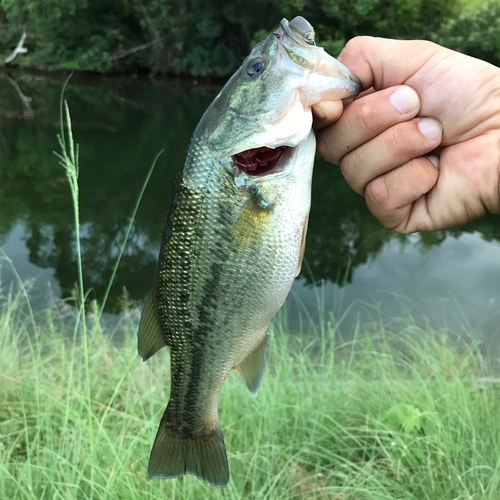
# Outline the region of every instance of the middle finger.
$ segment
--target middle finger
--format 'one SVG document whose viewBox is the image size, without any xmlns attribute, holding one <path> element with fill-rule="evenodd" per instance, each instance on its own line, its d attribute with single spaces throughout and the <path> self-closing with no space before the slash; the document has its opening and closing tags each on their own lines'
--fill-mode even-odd
<svg viewBox="0 0 500 500">
<path fill-rule="evenodd" d="M 432 118 L 415 118 L 411 120 L 395 125 L 373 139 L 357 148 L 342 159 L 340 165 L 344 177 L 350 186 L 359 194 L 364 195 L 366 185 L 377 177 L 392 170 L 417 157 L 425 155 L 436 148 L 441 143 L 442 129 L 440 122 Z"/>
</svg>

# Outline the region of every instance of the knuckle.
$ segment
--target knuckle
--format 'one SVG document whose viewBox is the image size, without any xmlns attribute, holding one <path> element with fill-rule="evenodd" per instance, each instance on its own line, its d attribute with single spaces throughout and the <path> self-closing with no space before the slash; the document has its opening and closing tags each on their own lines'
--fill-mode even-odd
<svg viewBox="0 0 500 500">
<path fill-rule="evenodd" d="M 413 233 L 417 230 L 411 226 L 410 223 L 410 218 L 411 210 L 406 213 L 406 214 L 400 222 L 392 226 L 392 227 L 388 225 L 385 226 L 394 231 L 404 235 L 408 235 Z"/>
<path fill-rule="evenodd" d="M 348 163 L 346 156 L 340 163 L 340 169 L 343 176 L 347 183 L 351 186 L 351 174 L 349 166 L 349 161 Z"/>
<path fill-rule="evenodd" d="M 370 104 L 365 102 L 361 99 L 362 100 L 357 101 L 355 111 L 355 120 L 357 120 L 357 128 L 366 131 L 370 132 L 371 134 L 380 132 L 381 123 L 380 122 L 380 116 L 376 109 Z"/>
<path fill-rule="evenodd" d="M 370 180 L 365 173 L 363 174 L 364 170 L 357 149 L 344 156 L 340 162 L 341 173 L 346 181 L 353 190 L 359 194 L 365 196 L 365 187 Z"/>
<path fill-rule="evenodd" d="M 449 51 L 451 50 L 447 48 L 442 46 L 437 43 L 427 40 L 419 40 L 419 44 L 420 44 L 422 48 L 421 50 L 426 52 L 431 51 L 431 50 L 435 52 Z"/>
<path fill-rule="evenodd" d="M 413 234 L 416 230 L 409 225 L 409 213 L 402 217 L 404 218 L 396 223 L 389 223 L 382 220 L 380 221 L 384 226 L 393 231 L 405 235 Z"/>
<path fill-rule="evenodd" d="M 412 172 L 418 172 L 425 175 L 426 173 L 425 164 L 426 164 L 428 160 L 423 157 L 417 157 L 410 159 L 405 165 L 405 171 Z"/>
<path fill-rule="evenodd" d="M 326 160 L 331 163 L 338 164 L 339 159 L 334 147 L 334 141 L 329 140 L 328 136 L 327 131 L 323 132 L 319 132 L 317 135 L 317 149 L 320 155 Z"/>
<path fill-rule="evenodd" d="M 339 58 L 345 60 L 351 57 L 358 57 L 359 53 L 363 50 L 363 48 L 369 41 L 373 37 L 365 36 L 356 36 L 348 41 L 344 47 Z"/>
<path fill-rule="evenodd" d="M 392 155 L 400 155 L 411 151 L 413 148 L 412 146 L 413 142 L 408 140 L 408 136 L 403 129 L 405 124 L 402 124 L 402 126 L 396 126 L 389 128 L 387 136 L 386 141 L 386 147 L 388 152 Z"/>
<path fill-rule="evenodd" d="M 368 184 L 365 191 L 365 194 L 368 206 L 372 211 L 372 209 L 376 212 L 378 208 L 383 207 L 387 207 L 390 203 L 391 199 L 389 191 L 386 180 L 386 176 L 382 176 L 377 178 Z"/>
<path fill-rule="evenodd" d="M 366 188 L 366 202 L 369 209 L 376 218 L 387 228 L 402 234 L 410 234 L 415 231 L 409 227 L 408 221 L 411 210 L 405 211 L 398 210 L 394 205 L 393 194 L 387 184 L 385 176 L 382 176 L 369 183 Z"/>
<path fill-rule="evenodd" d="M 359 187 L 359 183 L 358 178 L 356 167 L 356 150 L 346 155 L 340 162 L 340 166 L 341 172 L 344 178 L 349 185 L 358 192 Z"/>
</svg>

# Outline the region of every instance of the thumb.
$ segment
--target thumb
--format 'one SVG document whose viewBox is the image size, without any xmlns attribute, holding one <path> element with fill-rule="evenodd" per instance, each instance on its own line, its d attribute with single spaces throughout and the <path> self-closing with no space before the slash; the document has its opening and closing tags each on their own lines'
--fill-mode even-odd
<svg viewBox="0 0 500 500">
<path fill-rule="evenodd" d="M 436 54 L 443 48 L 432 42 L 419 40 L 413 41 L 407 41 L 361 36 L 350 40 L 337 58 L 362 80 L 364 90 L 372 88 L 378 90 L 402 84 L 419 70 Z"/>
</svg>

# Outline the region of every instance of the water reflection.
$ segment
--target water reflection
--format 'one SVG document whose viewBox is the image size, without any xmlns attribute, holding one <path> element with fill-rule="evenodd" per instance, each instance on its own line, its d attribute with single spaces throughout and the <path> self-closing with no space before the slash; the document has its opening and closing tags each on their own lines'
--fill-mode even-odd
<svg viewBox="0 0 500 500">
<path fill-rule="evenodd" d="M 156 85 L 148 81 L 102 79 L 96 80 L 73 77 L 66 94 L 72 114 L 74 135 L 80 146 L 80 187 L 84 283 L 98 299 L 102 296 L 109 280 L 131 214 L 148 168 L 159 150 L 166 150 L 158 162 L 138 213 L 107 307 L 112 311 L 124 286 L 132 299 L 142 300 L 149 290 L 154 273 L 162 228 L 174 179 L 183 164 L 189 140 L 203 112 L 218 92 L 219 88 L 194 86 L 182 81 L 163 82 Z M 500 227 L 498 216 L 487 217 L 459 229 L 407 237 L 386 230 L 369 214 L 363 199 L 349 189 L 336 169 L 318 159 L 313 180 L 313 199 L 303 274 L 294 289 L 306 300 L 312 283 L 323 279 L 332 284 L 349 283 L 346 292 L 351 299 L 364 298 L 375 289 L 408 290 L 421 301 L 454 292 L 462 274 L 465 283 L 474 281 L 474 289 L 466 286 L 459 294 L 472 305 L 478 292 L 498 298 L 499 266 L 484 257 L 488 249 L 498 250 Z M 23 94 L 32 97 L 33 119 L 26 118 L 24 107 L 15 90 L 6 80 L 0 78 L 0 244 L 15 263 L 23 278 L 34 275 L 33 269 L 52 271 L 43 275 L 44 280 L 51 280 L 63 297 L 72 292 L 76 279 L 75 247 L 72 208 L 68 184 L 55 156 L 59 128 L 58 107 L 63 81 L 27 75 L 13 75 Z M 442 286 L 432 289 L 428 286 L 436 272 L 449 273 Z M 438 263 L 433 266 L 414 266 L 423 259 Z M 466 233 L 474 234 L 475 245 L 462 236 Z M 473 262 L 474 269 L 463 268 Z M 365 275 L 371 275 L 369 287 Z"/>
</svg>

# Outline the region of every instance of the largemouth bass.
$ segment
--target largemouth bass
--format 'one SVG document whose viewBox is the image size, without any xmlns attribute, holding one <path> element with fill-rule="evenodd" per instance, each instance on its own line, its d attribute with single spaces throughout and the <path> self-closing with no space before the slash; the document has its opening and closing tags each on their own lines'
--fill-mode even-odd
<svg viewBox="0 0 500 500">
<path fill-rule="evenodd" d="M 297 17 L 290 22 L 283 18 L 278 30 L 257 45 L 206 111 L 194 133 L 183 172 L 177 182 L 165 226 L 155 282 L 144 307 L 139 330 L 139 353 L 145 361 L 165 345 L 170 348 L 171 370 L 170 400 L 161 421 L 151 454 L 148 471 L 150 478 L 172 478 L 190 473 L 220 488 L 228 484 L 229 474 L 225 446 L 218 416 L 218 400 L 223 383 L 230 371 L 236 369 L 252 394 L 256 396 L 263 378 L 269 322 L 283 304 L 301 267 L 310 205 L 311 180 L 315 150 L 311 105 L 322 99 L 340 99 L 356 95 L 361 89 L 359 79 L 320 47 L 314 46 L 314 29 L 303 17 Z"/>
</svg>

